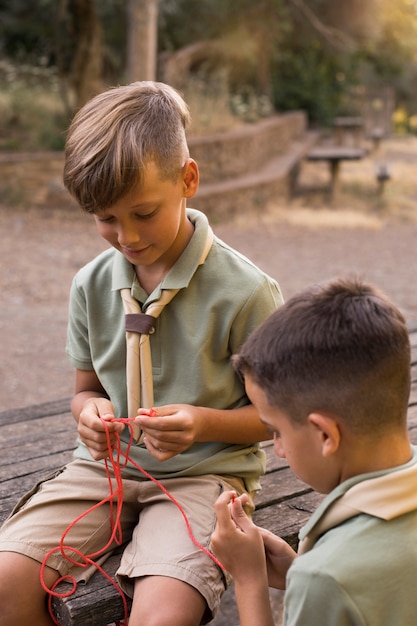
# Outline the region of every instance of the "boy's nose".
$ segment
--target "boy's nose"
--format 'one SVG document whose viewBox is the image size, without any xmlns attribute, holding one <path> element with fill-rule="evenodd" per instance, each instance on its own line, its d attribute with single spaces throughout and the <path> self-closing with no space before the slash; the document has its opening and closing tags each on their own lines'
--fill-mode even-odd
<svg viewBox="0 0 417 626">
<path fill-rule="evenodd" d="M 282 445 L 281 437 L 274 435 L 274 451 L 277 456 L 284 459 L 286 458 L 284 448 Z"/>
<path fill-rule="evenodd" d="M 119 244 L 125 247 L 128 247 L 139 242 L 140 240 L 140 235 L 138 231 L 132 227 L 127 225 L 125 226 L 120 226 L 118 230 L 118 240 Z"/>
</svg>

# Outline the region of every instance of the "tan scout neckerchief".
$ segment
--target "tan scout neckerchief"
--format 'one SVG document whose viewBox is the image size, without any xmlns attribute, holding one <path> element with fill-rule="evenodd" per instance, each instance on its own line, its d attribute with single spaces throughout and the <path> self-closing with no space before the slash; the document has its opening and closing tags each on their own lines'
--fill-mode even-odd
<svg viewBox="0 0 417 626">
<path fill-rule="evenodd" d="M 151 354 L 149 334 L 153 333 L 155 321 L 163 309 L 174 297 L 180 289 L 162 289 L 160 298 L 149 306 L 146 314 L 142 313 L 139 303 L 131 296 L 131 289 L 121 289 L 121 295 L 125 314 L 127 355 L 126 356 L 126 374 L 128 409 L 128 417 L 135 417 L 139 407 L 152 408 L 154 403 Z M 204 264 L 213 242 L 213 230 L 208 226 L 206 241 L 198 265 Z M 133 425 L 135 441 L 139 442 L 141 433 L 138 425 Z"/>
<path fill-rule="evenodd" d="M 386 520 L 390 520 L 417 509 L 417 463 L 409 467 L 391 472 L 382 476 L 365 480 L 353 486 L 342 496 L 332 504 L 300 543 L 298 551 L 299 555 L 309 551 L 320 537 L 330 529 L 353 517 L 363 513 Z"/>
</svg>

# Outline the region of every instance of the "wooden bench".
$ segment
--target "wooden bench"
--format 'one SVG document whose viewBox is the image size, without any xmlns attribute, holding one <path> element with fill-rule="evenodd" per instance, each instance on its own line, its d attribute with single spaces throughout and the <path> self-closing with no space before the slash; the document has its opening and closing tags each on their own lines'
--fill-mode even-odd
<svg viewBox="0 0 417 626">
<path fill-rule="evenodd" d="M 74 422 L 69 410 L 69 399 L 1 412 L 0 415 L 0 443 L 2 452 L 0 462 L 0 523 L 4 520 L 19 497 L 39 480 L 72 459 L 75 436 Z M 283 537 L 296 548 L 299 529 L 308 519 L 323 497 L 295 477 L 284 460 L 277 458 L 273 453 L 272 445 L 268 442 L 265 446 L 267 457 L 267 472 L 262 481 L 263 488 L 256 496 L 256 508 L 254 519 L 256 523 Z M 87 585 L 79 585 L 75 593 L 68 598 L 54 599 L 53 606 L 54 612 L 62 626 L 104 626 L 124 618 L 121 598 L 109 582 L 97 572 Z M 417 324 L 409 331 L 412 347 L 412 388 L 409 404 L 409 431 L 412 442 L 417 444 Z M 231 626 L 239 623 L 234 605 L 233 588 L 225 594 L 219 614 L 212 622 L 213 626 Z M 120 557 L 114 554 L 106 563 L 105 570 L 113 576 Z M 68 584 L 62 583 L 62 589 L 68 590 Z"/>
</svg>

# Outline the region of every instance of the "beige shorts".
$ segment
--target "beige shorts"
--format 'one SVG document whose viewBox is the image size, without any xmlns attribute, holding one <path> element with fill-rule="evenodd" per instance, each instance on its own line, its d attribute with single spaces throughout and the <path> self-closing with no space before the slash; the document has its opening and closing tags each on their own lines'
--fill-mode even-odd
<svg viewBox="0 0 417 626">
<path fill-rule="evenodd" d="M 118 575 L 121 586 L 128 595 L 132 596 L 134 579 L 141 576 L 156 575 L 173 577 L 191 585 L 201 593 L 214 616 L 222 595 L 229 581 L 209 556 L 195 546 L 188 533 L 183 516 L 176 506 L 160 488 L 149 480 L 126 477 L 123 482 L 124 494 L 121 521 L 123 540 L 125 544 Z M 84 515 L 89 508 L 109 496 L 109 484 L 102 464 L 79 460 L 75 460 L 53 476 L 38 485 L 22 499 L 0 530 L 0 551 L 18 552 L 41 562 L 48 552 L 59 545 L 63 533 L 78 516 L 84 516 L 68 533 L 65 544 L 86 554 L 93 554 L 104 547 L 110 538 L 109 505 L 105 504 Z M 201 545 L 208 548 L 215 523 L 214 503 L 224 489 L 233 489 L 240 493 L 244 491 L 243 481 L 234 477 L 223 477 L 214 475 L 165 479 L 161 482 L 181 505 L 190 523 L 193 535 Z M 70 574 L 78 581 L 88 578 L 85 569 L 72 565 L 58 551 L 49 558 L 47 565 L 63 575 Z M 109 555 L 115 546 L 109 548 Z"/>
</svg>

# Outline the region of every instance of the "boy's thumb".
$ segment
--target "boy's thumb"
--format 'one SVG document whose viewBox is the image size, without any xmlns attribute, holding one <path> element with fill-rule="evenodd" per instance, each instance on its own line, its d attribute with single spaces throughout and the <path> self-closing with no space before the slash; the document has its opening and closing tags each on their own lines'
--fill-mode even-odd
<svg viewBox="0 0 417 626">
<path fill-rule="evenodd" d="M 237 526 L 243 531 L 248 530 L 253 524 L 250 519 L 244 511 L 242 502 L 239 497 L 234 502 L 231 506 L 232 517 Z"/>
</svg>

